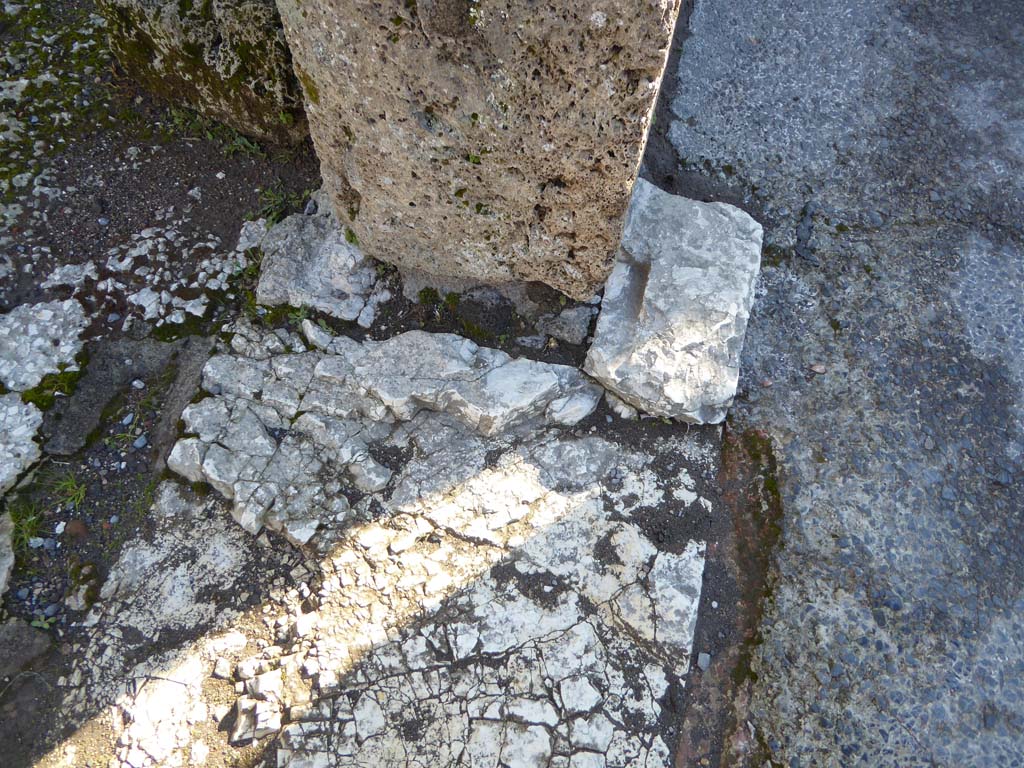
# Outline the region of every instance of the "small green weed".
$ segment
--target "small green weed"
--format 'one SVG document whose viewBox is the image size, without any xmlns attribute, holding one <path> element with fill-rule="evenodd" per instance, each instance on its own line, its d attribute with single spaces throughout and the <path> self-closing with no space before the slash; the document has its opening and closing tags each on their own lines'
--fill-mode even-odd
<svg viewBox="0 0 1024 768">
<path fill-rule="evenodd" d="M 248 138 L 240 134 L 236 134 L 228 144 L 224 148 L 225 155 L 229 157 L 239 154 L 265 159 L 266 155 L 259 145 Z"/>
<path fill-rule="evenodd" d="M 87 491 L 87 487 L 84 482 L 80 482 L 70 471 L 52 483 L 51 490 L 56 497 L 58 502 L 63 506 L 71 506 L 76 507 L 80 506 L 85 499 Z"/>
<path fill-rule="evenodd" d="M 30 540 L 38 536 L 41 530 L 42 522 L 42 517 L 34 503 L 27 499 L 19 498 L 8 504 L 7 510 L 10 515 L 12 523 L 12 547 L 17 554 L 24 555 L 28 550 Z"/>
<path fill-rule="evenodd" d="M 46 617 L 42 615 L 38 615 L 31 621 L 31 626 L 37 628 L 45 630 L 49 630 L 57 620 L 57 616 L 51 617 Z"/>
<path fill-rule="evenodd" d="M 269 224 L 276 224 L 292 212 L 301 208 L 307 195 L 306 193 L 290 193 L 285 191 L 281 185 L 277 184 L 273 187 L 261 189 L 259 200 L 260 207 L 247 218 L 252 219 L 265 218 Z M 346 240 L 348 236 L 346 232 Z"/>
</svg>

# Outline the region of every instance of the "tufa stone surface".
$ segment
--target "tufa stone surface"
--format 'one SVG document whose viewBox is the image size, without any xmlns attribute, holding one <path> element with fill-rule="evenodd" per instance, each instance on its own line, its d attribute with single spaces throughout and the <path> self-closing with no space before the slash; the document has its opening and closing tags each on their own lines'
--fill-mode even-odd
<svg viewBox="0 0 1024 768">
<path fill-rule="evenodd" d="M 306 98 L 311 133 L 321 160 L 324 181 L 338 212 L 369 256 L 445 279 L 467 279 L 489 284 L 539 280 L 577 299 L 588 299 L 604 281 L 612 266 L 678 10 L 678 0 L 610 0 L 582 5 L 562 1 L 540 8 L 525 0 L 434 0 L 427 2 L 348 0 L 278 0 L 282 19 Z"/>
<path fill-rule="evenodd" d="M 300 91 L 292 70 L 290 57 L 273 0 L 205 0 L 196 3 L 173 0 L 99 0 L 98 4 L 108 23 L 111 48 L 126 71 L 147 89 L 174 102 L 183 103 L 250 136 L 280 144 L 298 143 L 308 134 Z"/>
<path fill-rule="evenodd" d="M 742 346 L 760 263 L 762 227 L 747 214 L 729 204 L 701 203 L 667 193 L 640 178 L 635 187 L 619 256 L 606 287 L 594 337 L 584 369 L 623 400 L 649 414 L 698 423 L 718 423 L 724 419 L 736 391 Z"/>
</svg>

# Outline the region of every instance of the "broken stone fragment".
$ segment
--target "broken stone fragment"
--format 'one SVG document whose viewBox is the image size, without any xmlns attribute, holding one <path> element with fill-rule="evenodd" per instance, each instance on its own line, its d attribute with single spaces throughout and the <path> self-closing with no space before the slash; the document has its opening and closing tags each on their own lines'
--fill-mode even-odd
<svg viewBox="0 0 1024 768">
<path fill-rule="evenodd" d="M 188 406 L 181 416 L 186 433 L 168 455 L 167 467 L 193 482 L 206 481 L 233 503 L 233 517 L 254 535 L 266 525 L 298 544 L 308 544 L 322 523 L 336 524 L 351 514 L 343 486 L 369 494 L 384 490 L 392 481 L 392 471 L 371 456 L 371 447 L 382 445 L 423 410 L 441 413 L 483 437 L 532 425 L 574 425 L 589 415 L 597 407 L 602 391 L 575 368 L 512 357 L 456 335 L 411 331 L 387 340 L 358 342 L 308 326 L 305 330 L 327 351 L 307 350 L 298 336 L 290 340 L 288 353 L 272 333 L 259 340 L 246 339 L 245 346 L 256 358 L 215 354 L 203 368 L 203 388 L 212 395 Z"/>
<path fill-rule="evenodd" d="M 0 496 L 16 483 L 19 476 L 39 458 L 40 450 L 33 438 L 42 422 L 42 414 L 34 405 L 23 402 L 19 394 L 15 393 L 0 395 Z"/>
<path fill-rule="evenodd" d="M 304 94 L 312 133 L 326 186 L 340 218 L 369 256 L 446 280 L 494 284 L 539 280 L 577 299 L 587 299 L 602 285 L 611 268 L 679 8 L 678 0 L 605 0 L 599 7 L 562 0 L 539 7 L 525 0 L 498 3 L 343 0 L 277 0 Z"/>
<path fill-rule="evenodd" d="M 718 423 L 724 419 L 736 392 L 741 352 L 760 262 L 762 227 L 743 211 L 723 203 L 701 203 L 666 193 L 643 179 L 637 179 L 618 258 L 606 286 L 594 337 L 583 369 L 623 400 L 648 414 L 698 423 Z"/>
<path fill-rule="evenodd" d="M 361 326 L 370 327 L 381 295 L 374 292 L 377 276 L 375 263 L 364 256 L 358 247 L 349 241 L 327 202 L 323 201 L 313 215 L 293 214 L 270 228 L 260 242 L 263 257 L 256 297 L 259 303 L 270 306 L 308 307 L 347 321 L 358 321 Z"/>
<path fill-rule="evenodd" d="M 99 0 L 98 5 L 107 21 L 111 48 L 126 72 L 147 89 L 172 102 L 187 105 L 203 115 L 221 121 L 244 134 L 279 144 L 300 143 L 308 134 L 299 87 L 294 75 L 274 0 L 206 0 L 202 2 L 180 2 L 176 0 Z"/>
<path fill-rule="evenodd" d="M 15 558 L 12 541 L 13 531 L 13 523 L 9 512 L 4 512 L 0 517 L 0 597 L 6 590 L 8 581 L 15 563 Z"/>
<path fill-rule="evenodd" d="M 425 408 L 447 412 L 486 436 L 534 418 L 547 416 L 560 423 L 575 423 L 593 411 L 601 393 L 572 367 L 544 363 L 523 358 L 514 359 L 502 351 L 478 346 L 470 340 L 451 334 L 433 334 L 420 331 L 411 331 L 374 346 L 355 365 L 355 377 L 368 383 L 367 387 L 396 417 L 407 420 L 418 410 Z"/>
<path fill-rule="evenodd" d="M 553 337 L 575 345 L 583 344 L 588 334 L 590 323 L 595 311 L 593 307 L 584 305 L 565 309 L 557 315 L 543 317 L 538 320 L 537 326 L 539 330 Z"/>
</svg>

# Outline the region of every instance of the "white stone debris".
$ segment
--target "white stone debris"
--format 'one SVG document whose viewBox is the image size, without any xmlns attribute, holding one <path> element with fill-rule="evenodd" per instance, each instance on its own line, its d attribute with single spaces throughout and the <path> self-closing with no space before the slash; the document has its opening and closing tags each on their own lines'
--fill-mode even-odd
<svg viewBox="0 0 1024 768">
<path fill-rule="evenodd" d="M 219 238 L 211 233 L 186 238 L 184 234 L 191 224 L 190 206 L 178 214 L 173 207 L 162 208 L 154 214 L 156 224 L 133 234 L 129 240 L 110 249 L 100 270 L 96 290 L 105 300 L 122 295 L 142 318 L 158 325 L 184 323 L 190 316 L 205 317 L 212 299 L 219 294 L 231 292 L 232 281 L 249 263 L 248 250 L 256 246 L 267 229 L 263 219 L 243 223 L 237 246 L 232 250 L 224 249 Z M 182 264 L 190 265 L 190 271 L 183 271 Z"/>
<path fill-rule="evenodd" d="M 270 335 L 266 343 L 240 329 L 232 345 L 241 355 L 216 355 L 206 364 L 202 387 L 213 396 L 188 406 L 182 416 L 188 436 L 176 443 L 168 459 L 168 466 L 191 481 L 206 481 L 234 503 L 234 516 L 252 534 L 266 526 L 301 544 L 308 543 L 322 523 L 344 520 L 349 514 L 349 503 L 340 489 L 350 484 L 363 493 L 374 493 L 387 485 L 393 472 L 374 458 L 372 450 L 423 409 L 444 413 L 482 435 L 490 435 L 532 421 L 545 420 L 560 424 L 575 424 L 595 410 L 602 391 L 571 367 L 513 358 L 501 351 L 482 347 L 460 336 L 412 331 L 385 341 L 358 343 L 344 337 L 333 338 L 310 322 L 303 327 L 327 352 L 308 350 L 299 337 Z"/>
<path fill-rule="evenodd" d="M 326 195 L 318 193 L 312 198 L 317 202 L 316 213 L 309 215 L 302 213 L 291 215 L 269 229 L 259 243 L 263 256 L 256 298 L 264 306 L 286 305 L 311 308 L 346 321 L 356 321 L 363 327 L 371 327 L 377 305 L 391 297 L 389 293 L 374 290 L 377 283 L 376 262 L 362 254 L 348 231 L 340 226 Z"/>
<path fill-rule="evenodd" d="M 588 336 L 590 323 L 596 311 L 594 307 L 583 305 L 562 310 L 559 314 L 541 317 L 537 323 L 538 330 L 560 340 L 576 345 L 583 344 Z"/>
<path fill-rule="evenodd" d="M 687 503 L 672 492 L 682 477 L 697 495 L 715 460 L 707 445 L 687 434 L 656 438 L 637 449 L 597 435 L 576 421 L 594 409 L 601 392 L 576 370 L 515 359 L 452 335 L 412 332 L 381 342 L 357 342 L 304 323 L 305 340 L 287 331 L 262 331 L 240 320 L 223 352 L 211 358 L 202 375 L 206 397 L 189 407 L 172 466 L 191 480 L 206 480 L 232 499 L 237 526 L 216 493 L 196 499 L 172 481 L 159 486 L 146 535 L 128 543 L 77 631 L 69 675 L 58 680 L 71 721 L 97 714 L 105 736 L 115 768 L 234 763 L 251 742 L 278 768 L 438 766 L 666 766 L 672 753 L 663 736 L 671 712 L 662 710 L 689 669 L 706 546 L 687 537 Z M 280 529 L 305 547 L 274 547 L 259 525 Z M 244 609 L 251 592 L 261 595 L 256 608 Z"/>
<path fill-rule="evenodd" d="M 759 267 L 763 228 L 743 211 L 723 203 L 700 203 L 664 192 L 642 179 L 637 179 L 618 258 L 607 283 L 593 340 L 584 370 L 624 400 L 647 414 L 699 423 L 718 423 L 724 419 L 736 391 L 741 351 Z"/>
<path fill-rule="evenodd" d="M 8 313 L 0 316 L 0 382 L 10 390 L 21 392 L 36 387 L 45 375 L 60 370 L 76 370 L 74 359 L 83 345 L 79 337 L 88 322 L 82 307 L 74 298 L 63 301 L 54 301 L 31 305 L 25 304 L 16 307 Z"/>
<path fill-rule="evenodd" d="M 15 557 L 13 549 L 13 524 L 10 514 L 6 512 L 0 515 L 0 597 L 6 592 L 8 582 L 15 563 Z"/>
<path fill-rule="evenodd" d="M 90 261 L 83 264 L 68 264 L 56 267 L 51 274 L 40 284 L 43 289 L 65 286 L 75 288 L 81 288 L 87 279 L 98 280 L 98 272 L 94 262 Z"/>
</svg>

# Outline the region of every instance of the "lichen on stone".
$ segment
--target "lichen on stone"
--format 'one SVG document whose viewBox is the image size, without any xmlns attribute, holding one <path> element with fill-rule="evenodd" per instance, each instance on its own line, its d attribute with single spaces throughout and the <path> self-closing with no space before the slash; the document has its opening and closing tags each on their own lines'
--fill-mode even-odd
<svg viewBox="0 0 1024 768">
<path fill-rule="evenodd" d="M 273 0 L 99 0 L 99 5 L 108 22 L 111 48 L 126 71 L 146 88 L 174 102 L 184 102 L 205 115 L 225 123 L 242 133 L 283 145 L 302 141 L 307 134 L 301 92 L 291 68 L 291 60 Z"/>
</svg>

